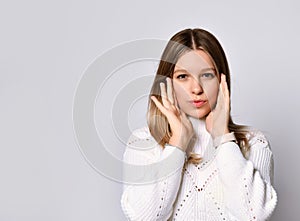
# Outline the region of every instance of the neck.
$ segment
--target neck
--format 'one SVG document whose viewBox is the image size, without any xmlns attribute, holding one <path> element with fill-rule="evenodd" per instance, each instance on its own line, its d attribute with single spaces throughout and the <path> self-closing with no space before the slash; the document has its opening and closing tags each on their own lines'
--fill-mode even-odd
<svg viewBox="0 0 300 221">
<path fill-rule="evenodd" d="M 211 135 L 209 133 L 206 129 L 206 120 L 205 118 L 201 118 L 201 119 L 188 116 L 188 117 L 191 122 L 195 132 L 197 136 L 197 138 L 196 142 L 192 151 L 193 151 L 200 154 L 201 155 L 203 155 L 206 150 L 208 144 L 210 139 L 211 139 Z"/>
<path fill-rule="evenodd" d="M 195 134 L 200 134 L 204 132 L 205 130 L 206 132 L 206 121 L 205 123 L 206 119 L 204 118 L 200 118 L 202 119 L 191 117 L 192 116 L 188 116 L 188 117 L 192 124 L 195 132 L 197 133 Z"/>
</svg>

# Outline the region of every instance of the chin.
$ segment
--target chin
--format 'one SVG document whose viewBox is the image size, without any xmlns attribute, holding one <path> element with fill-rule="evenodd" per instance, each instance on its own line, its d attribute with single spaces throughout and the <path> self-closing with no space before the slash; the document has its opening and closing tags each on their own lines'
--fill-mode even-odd
<svg viewBox="0 0 300 221">
<path fill-rule="evenodd" d="M 203 118 L 204 120 L 209 113 L 210 113 L 210 109 L 208 110 L 199 110 L 201 109 L 197 110 L 186 114 L 194 118 L 201 119 Z"/>
</svg>

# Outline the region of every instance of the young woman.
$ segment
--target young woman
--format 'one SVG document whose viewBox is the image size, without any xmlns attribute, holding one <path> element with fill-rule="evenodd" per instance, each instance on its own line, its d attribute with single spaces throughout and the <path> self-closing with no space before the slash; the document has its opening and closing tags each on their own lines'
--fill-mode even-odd
<svg viewBox="0 0 300 221">
<path fill-rule="evenodd" d="M 173 165 L 172 173 L 158 175 L 168 167 L 153 167 L 153 183 L 149 182 L 149 171 L 141 176 L 139 180 L 145 179 L 145 184 L 140 185 L 131 183 L 124 184 L 124 190 L 122 196 L 121 203 L 124 213 L 129 220 L 177 220 L 222 221 L 227 220 L 246 221 L 267 220 L 273 212 L 277 203 L 277 195 L 273 187 L 273 158 L 270 146 L 264 135 L 260 132 L 234 123 L 230 115 L 230 72 L 225 54 L 218 40 L 210 33 L 202 29 L 187 29 L 179 32 L 170 39 L 163 53 L 149 97 L 148 116 L 148 126 L 134 131 L 128 142 L 124 155 L 124 163 L 141 166 L 153 165 L 164 161 Z"/>
</svg>

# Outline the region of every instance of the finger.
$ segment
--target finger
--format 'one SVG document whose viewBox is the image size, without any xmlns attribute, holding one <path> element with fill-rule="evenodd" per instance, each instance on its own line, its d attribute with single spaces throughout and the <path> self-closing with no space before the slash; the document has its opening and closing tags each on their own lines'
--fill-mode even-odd
<svg viewBox="0 0 300 221">
<path fill-rule="evenodd" d="M 187 124 L 191 123 L 190 120 L 185 112 L 182 111 L 180 114 L 182 121 L 182 123 L 183 121 L 185 125 L 189 125 Z"/>
<path fill-rule="evenodd" d="M 225 94 L 227 90 L 225 89 L 228 89 L 226 80 L 226 76 L 223 74 L 222 73 L 221 80 L 222 90 L 225 96 L 227 94 Z"/>
<path fill-rule="evenodd" d="M 168 99 L 172 105 L 173 104 L 174 104 L 173 88 L 172 82 L 170 78 L 169 77 L 165 80 L 167 80 L 167 95 Z"/>
<path fill-rule="evenodd" d="M 182 111 L 180 114 L 181 115 L 183 119 L 188 119 L 186 113 Z"/>
<path fill-rule="evenodd" d="M 172 83 L 172 90 L 173 104 L 175 107 L 175 108 L 179 114 L 181 112 L 179 106 L 176 95 L 174 92 L 174 88 Z"/>
<path fill-rule="evenodd" d="M 163 105 L 168 108 L 169 106 L 168 100 L 167 98 L 166 87 L 164 83 L 162 82 L 161 81 L 160 86 L 162 101 Z"/>
<path fill-rule="evenodd" d="M 178 113 L 182 112 L 180 110 L 176 96 L 174 96 L 174 105 L 176 109 L 178 112 Z"/>
<path fill-rule="evenodd" d="M 170 122 L 175 122 L 177 118 L 175 115 L 167 110 L 155 96 L 151 96 L 151 100 L 154 102 L 157 107 L 168 120 Z"/>
<path fill-rule="evenodd" d="M 155 104 L 160 111 L 165 115 L 167 111 L 166 109 L 159 101 L 155 96 L 151 96 L 151 99 Z"/>
<path fill-rule="evenodd" d="M 229 108 L 230 103 L 230 99 L 228 85 L 226 79 L 226 77 L 223 73 L 222 75 L 223 79 L 222 88 L 224 96 L 224 101 L 227 108 Z"/>
<path fill-rule="evenodd" d="M 220 110 L 222 108 L 224 100 L 224 95 L 222 85 L 222 80 L 219 85 L 219 89 L 218 93 L 217 102 L 215 108 L 215 110 Z"/>
</svg>

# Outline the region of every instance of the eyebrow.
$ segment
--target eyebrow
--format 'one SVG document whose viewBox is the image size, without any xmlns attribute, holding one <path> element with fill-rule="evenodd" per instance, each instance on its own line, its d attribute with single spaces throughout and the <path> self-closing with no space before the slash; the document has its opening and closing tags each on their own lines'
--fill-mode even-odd
<svg viewBox="0 0 300 221">
<path fill-rule="evenodd" d="M 177 72 L 181 72 L 188 73 L 188 71 L 184 69 L 178 69 L 174 71 L 173 74 L 175 74 Z M 207 71 L 211 70 L 216 71 L 216 69 L 212 67 L 208 68 L 201 69 L 201 72 Z"/>
</svg>

